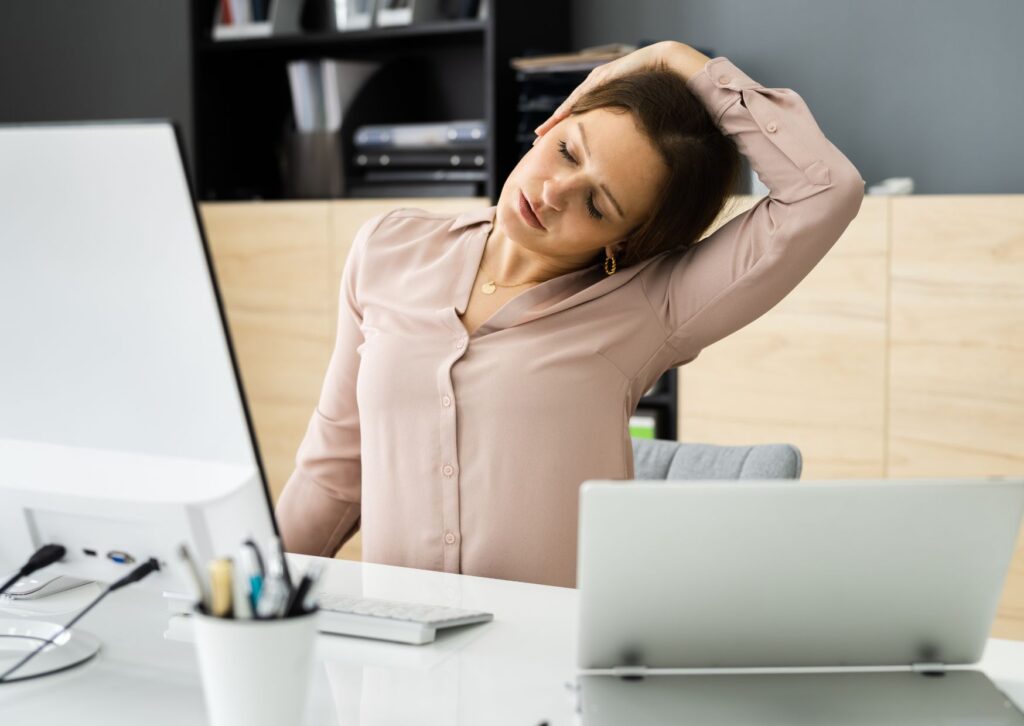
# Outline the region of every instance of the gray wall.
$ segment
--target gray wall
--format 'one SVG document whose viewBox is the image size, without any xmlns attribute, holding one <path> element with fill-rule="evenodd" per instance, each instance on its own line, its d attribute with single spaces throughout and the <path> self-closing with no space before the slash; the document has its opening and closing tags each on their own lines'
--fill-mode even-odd
<svg viewBox="0 0 1024 726">
<path fill-rule="evenodd" d="M 3 7 L 0 23 L 0 122 L 56 121 L 125 118 L 172 118 L 179 121 L 190 149 L 192 116 L 190 34 L 191 15 L 188 0 L 0 0 Z"/>
<path fill-rule="evenodd" d="M 674 39 L 725 56 L 763 86 L 792 88 L 805 100 L 825 135 L 856 165 L 869 186 L 891 176 L 913 176 L 916 194 L 1024 193 L 1024 2 L 1020 0 L 626 0 L 573 0 L 573 46 L 579 48 L 606 43 Z"/>
</svg>

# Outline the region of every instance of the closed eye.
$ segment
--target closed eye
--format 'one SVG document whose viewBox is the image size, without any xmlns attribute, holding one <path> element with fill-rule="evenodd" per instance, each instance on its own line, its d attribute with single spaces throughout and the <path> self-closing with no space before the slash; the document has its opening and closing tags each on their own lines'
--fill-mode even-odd
<svg viewBox="0 0 1024 726">
<path fill-rule="evenodd" d="M 588 213 L 594 218 L 600 220 L 604 216 L 596 207 L 593 201 L 594 197 L 593 192 L 590 192 L 587 199 L 587 203 Z M 567 149 L 567 141 L 561 140 L 558 145 L 560 152 L 567 160 L 576 165 L 578 165 L 577 161 Z"/>
</svg>

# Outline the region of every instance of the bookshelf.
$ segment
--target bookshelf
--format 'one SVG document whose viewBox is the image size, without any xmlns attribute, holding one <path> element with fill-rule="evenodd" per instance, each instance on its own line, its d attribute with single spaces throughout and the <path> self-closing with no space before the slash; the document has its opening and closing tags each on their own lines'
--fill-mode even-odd
<svg viewBox="0 0 1024 726">
<path fill-rule="evenodd" d="M 416 25 L 347 31 L 327 29 L 316 17 L 329 17 L 328 3 L 311 0 L 307 5 L 302 32 L 277 36 L 213 41 L 214 0 L 192 0 L 192 90 L 195 188 L 201 201 L 281 200 L 285 198 L 280 165 L 286 137 L 293 125 L 286 68 L 288 61 L 321 58 L 376 61 L 384 65 L 364 89 L 346 115 L 341 138 L 343 159 L 352 159 L 351 130 L 361 124 L 426 122 L 483 118 L 488 126 L 486 195 L 496 201 L 503 181 L 520 157 L 516 140 L 517 86 L 510 59 L 523 54 L 569 50 L 569 4 L 522 0 L 490 0 L 486 19 L 440 21 Z"/>
</svg>

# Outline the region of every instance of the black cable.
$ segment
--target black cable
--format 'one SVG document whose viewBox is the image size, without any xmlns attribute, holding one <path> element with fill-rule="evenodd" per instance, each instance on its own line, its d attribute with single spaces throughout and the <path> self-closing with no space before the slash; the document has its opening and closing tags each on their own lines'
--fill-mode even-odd
<svg viewBox="0 0 1024 726">
<path fill-rule="evenodd" d="M 0 587 L 0 594 L 4 593 L 18 580 L 62 559 L 66 552 L 65 548 L 61 545 L 55 544 L 47 544 L 42 547 L 33 554 L 22 568 L 10 579 Z"/>
<path fill-rule="evenodd" d="M 48 645 L 52 644 L 58 637 L 69 629 L 110 593 L 132 583 L 139 581 L 154 571 L 159 570 L 159 564 L 154 558 L 150 558 L 127 575 L 108 587 L 69 622 L 34 650 L 2 674 L 0 674 L 0 684 L 25 680 L 34 676 L 10 679 L 8 677 L 36 656 Z"/>
</svg>

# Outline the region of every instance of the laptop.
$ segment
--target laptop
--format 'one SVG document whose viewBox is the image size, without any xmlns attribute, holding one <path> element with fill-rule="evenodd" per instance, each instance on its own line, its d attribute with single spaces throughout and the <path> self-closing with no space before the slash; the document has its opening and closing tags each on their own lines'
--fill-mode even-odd
<svg viewBox="0 0 1024 726">
<path fill-rule="evenodd" d="M 834 701 L 874 712 L 861 722 L 889 723 L 878 709 L 886 702 L 905 705 L 891 723 L 905 723 L 914 709 L 925 724 L 925 703 L 914 694 L 939 690 L 968 710 L 959 723 L 1024 724 L 1023 716 L 982 672 L 965 668 L 980 660 L 995 616 L 1024 512 L 1024 478 L 801 481 L 586 482 L 581 486 L 577 586 L 580 590 L 578 684 L 584 714 L 589 696 L 591 723 L 604 723 L 594 705 L 633 682 L 631 693 L 665 691 L 681 714 L 698 703 L 684 694 L 701 677 L 700 700 L 707 707 L 719 673 L 737 679 L 729 692 L 753 694 L 754 702 L 792 704 L 809 682 L 834 684 Z M 802 670 L 779 677 L 772 691 L 762 669 Z M 637 697 L 642 719 L 659 697 Z M 814 711 L 783 709 L 791 724 Z M 937 675 L 941 686 L 921 685 Z M 669 676 L 665 682 L 645 676 Z"/>
</svg>

